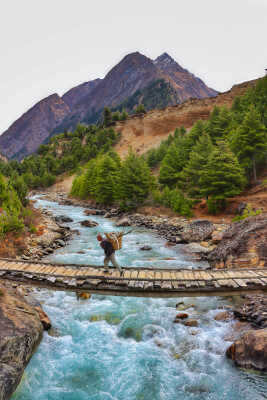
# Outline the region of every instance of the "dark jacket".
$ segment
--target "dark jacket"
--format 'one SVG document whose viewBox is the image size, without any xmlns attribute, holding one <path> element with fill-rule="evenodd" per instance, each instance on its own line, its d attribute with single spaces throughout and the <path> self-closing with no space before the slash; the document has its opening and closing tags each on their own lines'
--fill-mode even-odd
<svg viewBox="0 0 267 400">
<path fill-rule="evenodd" d="M 105 253 L 106 256 L 108 257 L 112 255 L 115 251 L 113 247 L 111 242 L 107 240 L 102 240 L 104 241 L 101 241 L 100 245 L 103 249 Z"/>
</svg>

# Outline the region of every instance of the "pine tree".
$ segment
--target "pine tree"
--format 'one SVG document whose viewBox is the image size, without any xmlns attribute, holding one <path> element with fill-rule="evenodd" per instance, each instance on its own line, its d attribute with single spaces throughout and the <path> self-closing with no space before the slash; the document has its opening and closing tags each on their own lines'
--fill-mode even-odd
<svg viewBox="0 0 267 400">
<path fill-rule="evenodd" d="M 134 208 L 143 203 L 149 194 L 152 183 L 152 179 L 149 168 L 143 157 L 139 157 L 134 154 L 132 150 L 130 150 L 125 160 L 123 161 L 120 174 L 119 191 L 118 191 L 120 202 L 121 208 L 126 210 L 129 209 Z"/>
<path fill-rule="evenodd" d="M 230 142 L 231 140 L 231 147 L 234 152 L 237 156 L 240 163 L 245 170 L 248 176 L 253 172 L 254 179 L 257 180 L 257 166 L 262 164 L 267 154 L 267 130 L 261 122 L 259 113 L 256 111 L 255 107 L 251 107 L 249 111 L 247 112 L 243 121 L 241 125 L 232 132 Z"/>
<path fill-rule="evenodd" d="M 181 176 L 185 186 L 185 188 L 188 192 L 190 196 L 199 197 L 200 195 L 199 187 L 200 183 L 200 179 L 207 166 L 208 159 L 213 150 L 213 146 L 210 138 L 208 134 L 204 133 L 199 139 L 196 144 L 193 148 L 190 154 L 190 157 L 188 161 L 181 174 Z"/>
<path fill-rule="evenodd" d="M 231 129 L 232 119 L 232 113 L 225 107 L 220 108 L 216 106 L 215 106 L 208 121 L 205 129 L 214 143 L 216 143 L 217 140 L 221 140 L 225 138 L 228 134 L 230 129 Z"/>
<path fill-rule="evenodd" d="M 112 113 L 110 109 L 107 107 L 104 108 L 103 117 L 103 125 L 106 127 L 108 127 L 112 125 L 113 123 L 112 117 Z"/>
<path fill-rule="evenodd" d="M 104 155 L 106 156 L 101 157 L 97 163 L 95 168 L 96 174 L 95 181 L 94 196 L 97 202 L 103 204 L 107 204 L 105 205 L 112 204 L 115 200 L 117 195 L 118 185 L 118 168 L 116 162 L 108 155 Z"/>
<path fill-rule="evenodd" d="M 226 143 L 222 141 L 220 141 L 211 153 L 204 171 L 203 171 L 199 181 L 200 187 L 200 193 L 207 198 L 210 198 L 221 210 L 225 205 L 225 200 L 230 197 L 237 195 L 242 191 L 246 182 L 243 170 L 236 157 L 231 151 Z"/>
<path fill-rule="evenodd" d="M 166 154 L 162 161 L 160 169 L 159 178 L 159 182 L 164 185 L 171 187 L 175 187 L 180 177 L 180 174 L 188 159 L 189 151 L 190 151 L 188 145 L 188 140 L 187 136 L 182 137 L 176 138 L 173 142 L 168 149 Z"/>
</svg>

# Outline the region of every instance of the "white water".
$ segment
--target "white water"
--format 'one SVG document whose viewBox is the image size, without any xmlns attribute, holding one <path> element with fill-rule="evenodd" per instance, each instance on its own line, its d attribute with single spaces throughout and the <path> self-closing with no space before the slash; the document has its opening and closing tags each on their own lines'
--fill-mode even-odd
<svg viewBox="0 0 267 400">
<path fill-rule="evenodd" d="M 214 317 L 221 307 L 227 303 L 226 299 L 213 298 L 155 299 L 128 298 L 94 295 L 87 301 L 78 301 L 75 294 L 42 290 L 36 292 L 36 297 L 43 302 L 44 309 L 52 320 L 53 326 L 57 333 L 56 337 L 45 334 L 42 342 L 27 368 L 22 382 L 11 400 L 116 400 L 223 400 L 261 400 L 267 398 L 267 381 L 266 376 L 237 369 L 225 356 L 225 350 L 231 344 L 223 339 L 231 329 L 231 322 L 216 322 Z M 56 203 L 38 199 L 37 205 L 49 209 L 56 215 L 68 215 L 75 221 L 66 225 L 81 232 L 63 249 L 58 250 L 48 258 L 56 262 L 84 264 L 101 264 L 103 252 L 96 240 L 96 232 L 115 230 L 112 221 L 99 217 L 91 217 L 100 223 L 97 228 L 82 228 L 78 222 L 86 218 L 81 207 L 60 206 Z M 187 259 L 183 256 L 181 247 L 169 248 L 164 247 L 165 241 L 145 229 L 142 232 L 128 235 L 125 239 L 123 249 L 118 254 L 118 260 L 121 265 L 134 266 L 154 265 L 160 267 L 197 267 L 197 263 Z M 177 312 L 175 304 L 182 301 L 188 306 L 195 304 L 186 311 L 200 324 L 196 329 L 172 323 Z M 153 249 L 147 253 L 139 250 L 143 244 L 150 244 Z M 78 254 L 79 251 L 85 251 L 85 254 Z"/>
</svg>

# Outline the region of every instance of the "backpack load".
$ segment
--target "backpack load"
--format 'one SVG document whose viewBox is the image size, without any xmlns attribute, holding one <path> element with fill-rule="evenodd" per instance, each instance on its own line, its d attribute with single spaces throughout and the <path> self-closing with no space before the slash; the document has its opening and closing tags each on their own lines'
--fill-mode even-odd
<svg viewBox="0 0 267 400">
<path fill-rule="evenodd" d="M 108 241 L 110 241 L 115 251 L 116 250 L 120 250 L 122 247 L 122 236 L 123 236 L 122 232 L 112 232 L 108 233 L 105 233 L 106 236 Z"/>
</svg>

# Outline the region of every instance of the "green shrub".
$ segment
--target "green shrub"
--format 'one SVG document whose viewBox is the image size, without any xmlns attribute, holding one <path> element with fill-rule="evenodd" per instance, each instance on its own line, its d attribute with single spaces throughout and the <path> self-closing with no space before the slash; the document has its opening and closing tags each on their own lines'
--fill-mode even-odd
<svg viewBox="0 0 267 400">
<path fill-rule="evenodd" d="M 153 197 L 155 204 L 160 204 L 172 209 L 175 212 L 183 216 L 189 217 L 193 216 L 192 210 L 193 202 L 192 200 L 186 198 L 181 191 L 176 188 L 174 189 L 170 189 L 169 187 L 165 187 L 163 191 L 161 192 L 158 190 L 153 192 Z"/>
<path fill-rule="evenodd" d="M 237 222 L 245 219 L 251 217 L 255 216 L 260 215 L 262 211 L 260 210 L 256 210 L 254 211 L 251 205 L 252 204 L 247 204 L 247 206 L 244 211 L 242 215 L 239 215 L 233 218 L 232 222 Z"/>
</svg>

